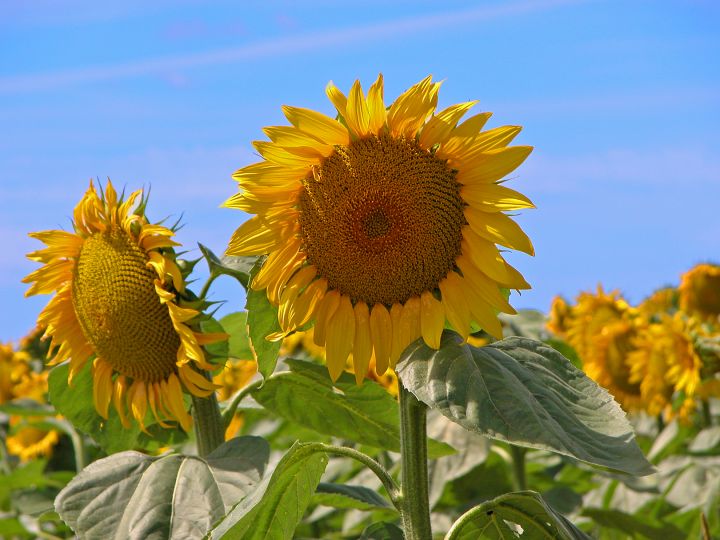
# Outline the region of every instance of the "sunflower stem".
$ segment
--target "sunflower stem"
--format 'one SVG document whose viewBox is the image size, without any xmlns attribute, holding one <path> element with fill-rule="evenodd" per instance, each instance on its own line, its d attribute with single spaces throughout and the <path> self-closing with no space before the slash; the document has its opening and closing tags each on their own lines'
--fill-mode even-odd
<svg viewBox="0 0 720 540">
<path fill-rule="evenodd" d="M 514 480 L 515 487 L 517 491 L 523 491 L 527 489 L 525 459 L 526 449 L 514 445 L 510 445 L 513 464 Z"/>
<path fill-rule="evenodd" d="M 209 396 L 205 398 L 192 395 L 193 409 L 193 418 L 196 435 L 198 453 L 200 457 L 205 457 L 218 447 L 224 442 L 224 438 L 225 428 L 215 392 Z"/>
<path fill-rule="evenodd" d="M 404 387 L 400 380 L 399 388 L 401 443 L 401 480 L 402 490 L 401 513 L 404 532 L 406 540 L 430 540 L 432 536 L 430 518 L 428 473 L 427 460 L 426 406 Z"/>
</svg>

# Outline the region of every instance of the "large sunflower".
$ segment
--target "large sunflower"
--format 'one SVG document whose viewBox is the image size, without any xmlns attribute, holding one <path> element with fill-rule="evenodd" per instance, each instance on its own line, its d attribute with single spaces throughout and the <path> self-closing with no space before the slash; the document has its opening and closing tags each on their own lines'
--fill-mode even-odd
<svg viewBox="0 0 720 540">
<path fill-rule="evenodd" d="M 279 307 L 279 320 L 283 335 L 314 321 L 314 342 L 325 349 L 331 378 L 338 378 L 352 352 L 355 373 L 366 373 L 373 355 L 378 375 L 394 366 L 404 348 L 421 335 L 429 346 L 437 349 L 446 320 L 467 340 L 473 321 L 498 338 L 503 334 L 496 312 L 514 313 L 501 289 L 527 289 L 530 285 L 502 258 L 497 245 L 533 254 L 532 242 L 505 212 L 534 207 L 525 196 L 500 184 L 501 180 L 523 162 L 533 148 L 526 146 L 508 146 L 522 128 L 509 125 L 481 132 L 491 113 L 481 113 L 457 123 L 477 102 L 458 103 L 434 115 L 440 85 L 428 77 L 404 92 L 388 109 L 383 101 L 383 80 L 381 75 L 365 95 L 358 80 L 347 97 L 330 82 L 326 93 L 338 112 L 337 120 L 311 110 L 287 106 L 282 108 L 291 125 L 264 128 L 270 142 L 254 142 L 264 161 L 242 168 L 233 175 L 242 190 L 224 204 L 256 215 L 236 230 L 226 251 L 232 255 L 269 255 L 252 284 L 253 289 L 266 289 L 269 300 Z"/>
<path fill-rule="evenodd" d="M 167 427 L 166 420 L 177 421 L 186 431 L 191 428 L 191 420 L 183 401 L 183 388 L 196 396 L 208 396 L 216 387 L 195 370 L 193 365 L 203 369 L 215 369 L 205 359 L 201 346 L 222 336 L 195 333 L 188 324 L 199 314 L 198 310 L 180 306 L 178 295 L 185 291 L 184 279 L 174 259 L 172 230 L 158 224 L 150 224 L 144 214 L 145 202 L 139 189 L 123 200 L 108 181 L 104 194 L 99 195 L 92 183 L 74 211 L 74 232 L 55 230 L 33 233 L 29 235 L 47 244 L 46 248 L 29 254 L 28 258 L 45 264 L 22 281 L 33 284 L 26 294 L 56 293 L 40 314 L 38 322 L 52 339 L 50 350 L 56 353 L 51 365 L 70 359 L 70 380 L 93 355 L 93 393 L 95 408 L 102 417 L 107 418 L 111 400 L 124 426 L 129 427 L 126 406 L 143 430 L 148 406 L 158 424 Z"/>
</svg>

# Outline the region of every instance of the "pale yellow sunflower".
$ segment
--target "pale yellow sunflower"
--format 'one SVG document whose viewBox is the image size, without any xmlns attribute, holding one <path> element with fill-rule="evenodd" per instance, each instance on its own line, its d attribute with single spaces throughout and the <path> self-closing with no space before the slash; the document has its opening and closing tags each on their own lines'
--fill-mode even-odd
<svg viewBox="0 0 720 540">
<path fill-rule="evenodd" d="M 386 109 L 381 75 L 365 95 L 358 80 L 346 96 L 330 82 L 326 93 L 338 112 L 338 120 L 311 110 L 287 106 L 282 108 L 291 125 L 264 128 L 270 141 L 254 142 L 264 161 L 242 168 L 233 175 L 242 190 L 224 205 L 256 215 L 239 227 L 229 242 L 228 255 L 269 255 L 251 286 L 257 290 L 266 289 L 269 300 L 279 307 L 280 337 L 314 321 L 314 342 L 325 349 L 330 376 L 336 380 L 352 353 L 355 373 L 367 373 L 373 355 L 378 375 L 394 367 L 403 349 L 420 335 L 429 346 L 437 349 L 446 321 L 467 340 L 473 321 L 494 337 L 503 336 L 497 312 L 515 313 L 502 289 L 529 289 L 526 280 L 503 259 L 497 245 L 534 254 L 529 238 L 506 212 L 534 207 L 527 197 L 501 184 L 501 180 L 522 163 L 533 149 L 528 146 L 508 146 L 522 128 L 508 125 L 481 132 L 491 113 L 481 113 L 457 123 L 477 102 L 460 103 L 435 114 L 440 84 L 428 77 L 406 91 Z"/>
<path fill-rule="evenodd" d="M 59 433 L 55 430 L 49 430 L 34 426 L 27 422 L 39 421 L 43 419 L 31 417 L 27 419 L 15 416 L 11 416 L 10 423 L 12 430 L 6 441 L 7 449 L 9 454 L 18 456 L 21 461 L 25 462 L 42 456 L 49 457 L 52 453 L 54 447 L 59 441 Z"/>
<path fill-rule="evenodd" d="M 691 315 L 699 317 L 710 322 L 716 323 L 720 322 L 720 266 L 712 264 L 699 264 L 682 275 L 679 289 L 680 295 L 680 309 Z"/>
<path fill-rule="evenodd" d="M 573 306 L 567 324 L 567 341 L 577 352 L 582 362 L 583 369 L 588 376 L 607 389 L 627 411 L 639 410 L 644 408 L 639 384 L 630 381 L 630 368 L 627 362 L 629 353 L 634 349 L 633 341 L 637 332 L 636 311 L 615 291 L 608 294 L 599 286 L 597 294 L 581 293 L 578 297 L 577 305 Z"/>
<path fill-rule="evenodd" d="M 52 365 L 69 360 L 70 381 L 92 356 L 93 396 L 96 410 L 107 419 L 111 400 L 124 426 L 130 426 L 126 408 L 144 430 L 147 409 L 161 426 L 168 427 L 166 420 L 178 422 L 187 432 L 191 427 L 191 419 L 183 402 L 183 389 L 196 396 L 208 396 L 216 387 L 193 368 L 216 369 L 205 358 L 201 345 L 221 339 L 225 336 L 197 333 L 189 325 L 200 313 L 195 309 L 180 306 L 180 296 L 185 290 L 184 278 L 174 259 L 173 230 L 158 224 L 150 224 L 144 214 L 146 203 L 140 190 L 134 192 L 125 200 L 118 196 L 109 179 L 104 194 L 99 195 L 92 183 L 74 211 L 74 232 L 54 230 L 30 234 L 48 246 L 27 256 L 44 264 L 22 281 L 32 284 L 26 295 L 56 293 L 38 317 L 39 325 L 46 328 L 45 335 L 51 337 L 51 351 L 56 352 Z"/>
</svg>

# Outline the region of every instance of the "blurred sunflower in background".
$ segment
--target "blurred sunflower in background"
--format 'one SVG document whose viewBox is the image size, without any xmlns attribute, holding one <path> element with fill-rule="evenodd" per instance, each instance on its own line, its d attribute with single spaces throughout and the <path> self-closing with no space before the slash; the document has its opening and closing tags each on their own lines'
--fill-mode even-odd
<svg viewBox="0 0 720 540">
<path fill-rule="evenodd" d="M 606 294 L 600 285 L 595 294 L 586 292 L 579 295 L 576 304 L 566 316 L 567 341 L 577 352 L 582 360 L 583 369 L 589 377 L 609 390 L 626 411 L 639 410 L 644 406 L 639 385 L 630 380 L 630 368 L 626 361 L 627 355 L 633 348 L 633 341 L 637 333 L 636 311 L 615 291 Z"/>
<path fill-rule="evenodd" d="M 202 398 L 215 391 L 215 385 L 194 369 L 212 370 L 216 367 L 207 362 L 201 346 L 226 337 L 218 334 L 203 334 L 193 330 L 191 324 L 200 313 L 197 309 L 183 306 L 184 278 L 175 260 L 173 230 L 162 225 L 149 223 L 144 213 L 147 201 L 138 189 L 124 201 L 108 179 L 106 189 L 99 194 L 92 183 L 73 213 L 74 231 L 53 230 L 29 234 L 48 246 L 29 254 L 29 258 L 44 265 L 22 281 L 32 284 L 26 295 L 55 293 L 39 316 L 38 324 L 46 328 L 45 336 L 51 338 L 50 350 L 55 354 L 50 366 L 70 359 L 69 380 L 93 357 L 93 399 L 98 413 L 107 420 L 111 400 L 125 428 L 130 426 L 126 410 L 144 430 L 148 408 L 160 426 L 168 427 L 167 421 L 176 421 L 188 432 L 192 422 L 183 402 L 183 390 Z"/>
<path fill-rule="evenodd" d="M 681 282 L 679 287 L 680 301 L 680 308 L 689 315 L 696 316 L 705 321 L 716 324 L 720 322 L 720 266 L 712 264 L 699 264 L 681 276 Z"/>
<path fill-rule="evenodd" d="M 230 399 L 236 393 L 245 387 L 252 379 L 257 372 L 257 361 L 250 359 L 228 359 L 221 371 L 214 375 L 213 380 L 217 387 L 217 397 L 219 401 L 225 401 Z M 237 435 L 243 425 L 244 421 L 242 412 L 236 412 L 225 430 L 225 439 L 228 440 Z"/>
<path fill-rule="evenodd" d="M 695 349 L 692 336 L 693 322 L 677 312 L 674 316 L 664 314 L 658 323 L 651 323 L 639 333 L 634 344 L 636 349 L 629 354 L 627 362 L 631 370 L 631 381 L 639 384 L 647 412 L 652 415 L 658 415 L 671 404 L 674 391 L 682 392 L 686 399 L 692 402 L 701 379 L 700 373 L 702 362 Z M 683 415 L 689 414 L 691 410 L 686 406 Z M 672 416 L 672 412 L 668 411 L 668 416 Z"/>
<path fill-rule="evenodd" d="M 46 371 L 35 371 L 31 362 L 32 358 L 23 345 L 18 349 L 14 349 L 11 344 L 0 344 L 0 404 L 20 399 L 31 400 L 41 404 L 47 403 L 48 375 Z M 40 456 L 49 456 L 60 438 L 59 433 L 55 430 L 36 425 L 44 420 L 40 417 L 23 417 L 11 414 L 7 419 L 9 431 L 5 442 L 9 454 L 18 456 L 24 462 Z"/>
<path fill-rule="evenodd" d="M 382 79 L 380 75 L 365 95 L 358 80 L 346 96 L 330 82 L 326 93 L 338 112 L 337 120 L 308 109 L 286 106 L 282 109 L 291 125 L 264 128 L 270 141 L 254 142 L 264 161 L 242 168 L 234 174 L 241 191 L 224 204 L 255 215 L 236 230 L 226 251 L 230 255 L 269 255 L 251 284 L 254 290 L 266 289 L 268 298 L 277 307 L 281 332 L 273 338 L 279 339 L 314 320 L 313 343 L 326 349 L 326 361 L 333 381 L 338 378 L 351 354 L 354 372 L 362 379 L 373 359 L 377 376 L 395 365 L 403 349 L 420 335 L 429 346 L 437 349 L 446 321 L 467 340 L 473 321 L 494 337 L 503 337 L 497 312 L 515 313 L 502 289 L 529 289 L 523 277 L 503 259 L 497 245 L 533 254 L 532 242 L 505 212 L 534 207 L 527 197 L 499 183 L 528 157 L 531 146 L 508 146 L 522 129 L 514 125 L 481 131 L 491 114 L 479 113 L 457 124 L 477 102 L 460 103 L 435 114 L 440 84 L 428 77 L 407 90 L 386 109 Z"/>
</svg>

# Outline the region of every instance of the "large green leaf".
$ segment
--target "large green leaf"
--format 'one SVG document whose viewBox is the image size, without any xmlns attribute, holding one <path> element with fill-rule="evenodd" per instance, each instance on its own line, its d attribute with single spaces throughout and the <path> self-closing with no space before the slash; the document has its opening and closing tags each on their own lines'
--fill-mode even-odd
<svg viewBox="0 0 720 540">
<path fill-rule="evenodd" d="M 214 540 L 290 540 L 312 497 L 328 462 L 328 456 L 315 444 L 296 443 L 282 458 L 273 472 L 265 478 L 254 492 L 243 500 L 212 530 L 210 538 Z"/>
<path fill-rule="evenodd" d="M 232 358 L 243 360 L 249 360 L 253 358 L 253 354 L 249 342 L 247 324 L 247 311 L 231 313 L 223 317 L 220 322 L 225 331 L 230 335 L 228 342 L 228 356 Z"/>
<path fill-rule="evenodd" d="M 358 540 L 404 540 L 404 535 L 402 529 L 392 523 L 380 522 L 371 525 L 366 528 Z"/>
<path fill-rule="evenodd" d="M 55 502 L 56 511 L 81 539 L 116 540 L 129 538 L 160 539 L 181 538 L 186 539 L 203 538 L 215 523 L 239 501 L 248 496 L 257 486 L 263 474 L 269 455 L 269 447 L 263 439 L 256 437 L 239 437 L 225 443 L 204 459 L 176 454 L 154 457 L 131 451 L 119 453 L 92 463 L 87 467 L 60 492 Z"/>
<path fill-rule="evenodd" d="M 49 391 L 49 399 L 57 411 L 64 416 L 79 430 L 90 436 L 108 453 L 118 452 L 139 447 L 138 437 L 141 431 L 135 422 L 129 429 L 124 429 L 114 407 L 109 408 L 109 416 L 106 421 L 97 413 L 93 403 L 93 383 L 91 371 L 91 362 L 87 362 L 85 366 L 75 375 L 72 385 L 68 384 L 69 364 L 65 363 L 55 367 L 50 371 L 48 379 Z"/>
<path fill-rule="evenodd" d="M 248 337 L 251 349 L 258 364 L 258 370 L 264 378 L 269 377 L 275 369 L 282 340 L 272 342 L 265 339 L 268 335 L 280 331 L 280 326 L 278 321 L 277 308 L 270 303 L 264 290 L 257 291 L 250 289 L 247 294 L 246 309 L 248 313 L 247 318 Z"/>
<path fill-rule="evenodd" d="M 465 345 L 457 334 L 445 331 L 439 351 L 432 349 L 419 340 L 407 349 L 397 371 L 404 384 L 417 398 L 467 429 L 492 438 L 523 446 L 556 452 L 592 464 L 636 475 L 651 474 L 654 470 L 637 446 L 632 429 L 621 409 L 609 393 L 576 368 L 556 350 L 540 342 L 525 338 L 511 337 L 481 348 Z"/>
<path fill-rule="evenodd" d="M 463 476 L 485 461 L 489 454 L 491 445 L 490 440 L 476 433 L 469 431 L 449 420 L 437 411 L 431 410 L 428 415 L 427 428 L 427 434 L 434 439 L 448 444 L 456 450 L 456 454 L 441 457 L 428 463 L 428 473 L 430 484 L 429 496 L 431 508 L 438 502 L 447 484 L 452 481 Z"/>
<path fill-rule="evenodd" d="M 318 432 L 378 448 L 399 452 L 400 442 L 399 411 L 397 401 L 381 386 L 371 381 L 366 381 L 361 385 L 357 385 L 353 376 L 345 373 L 333 384 L 325 367 L 307 361 L 288 359 L 287 364 L 291 371 L 277 373 L 267 380 L 262 388 L 253 393 L 254 398 L 267 409 L 289 420 Z M 451 454 L 453 449 L 444 444 L 430 441 L 429 453 L 433 456 Z"/>
<path fill-rule="evenodd" d="M 573 525 L 569 521 L 546 504 L 537 492 L 524 491 L 502 495 L 473 508 L 458 519 L 447 534 L 444 540 L 501 540 L 523 538 L 529 539 L 590 540 L 588 536 Z"/>
</svg>

